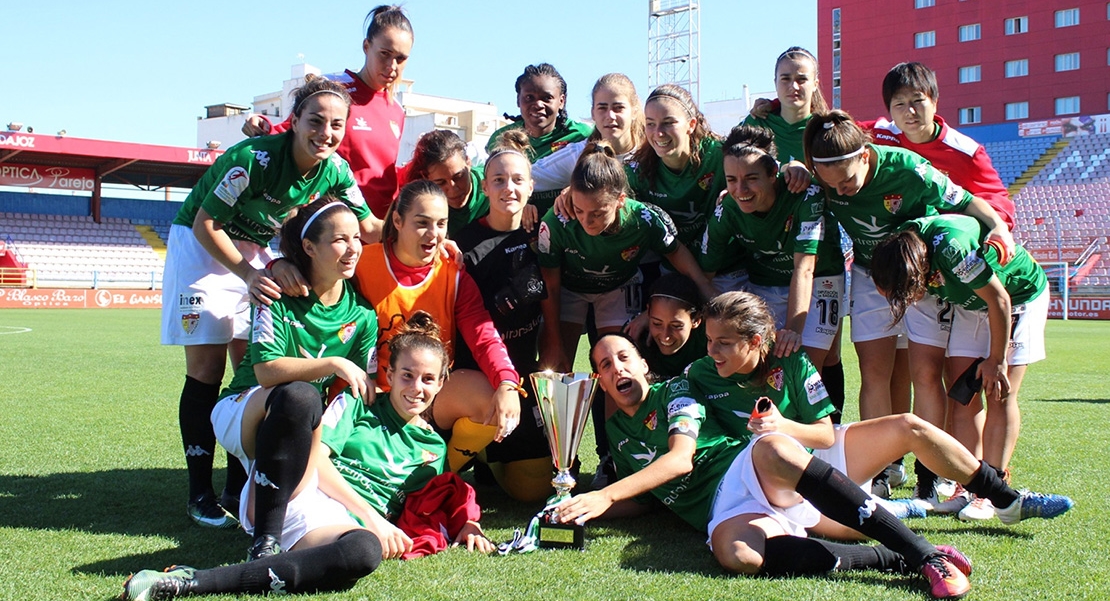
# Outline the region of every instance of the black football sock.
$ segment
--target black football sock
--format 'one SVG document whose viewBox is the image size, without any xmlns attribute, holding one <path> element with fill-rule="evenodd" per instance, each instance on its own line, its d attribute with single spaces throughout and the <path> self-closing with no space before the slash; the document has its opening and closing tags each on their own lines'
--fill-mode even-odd
<svg viewBox="0 0 1110 601">
<path fill-rule="evenodd" d="M 803 472 L 796 489 L 799 493 L 824 515 L 869 537 L 876 540 L 891 550 L 903 556 L 909 566 L 916 569 L 921 566 L 928 557 L 937 554 L 936 548 L 925 539 L 909 530 L 903 523 L 875 501 L 845 475 L 817 457 L 813 457 Z"/>
<path fill-rule="evenodd" d="M 281 553 L 250 562 L 206 570 L 198 570 L 194 576 L 195 587 L 189 592 L 193 594 L 232 593 L 274 594 L 345 590 L 351 587 L 361 578 L 373 572 L 379 565 L 382 553 L 379 539 L 369 531 L 357 529 L 343 534 L 333 543 L 317 547 Z"/>
<path fill-rule="evenodd" d="M 258 429 L 253 489 L 255 503 L 254 534 L 256 541 L 260 536 L 269 535 L 280 541 L 287 504 L 297 486 L 305 474 L 311 450 L 314 429 L 319 426 L 322 416 L 322 403 L 320 394 L 313 385 L 304 382 L 292 382 L 274 387 L 267 400 L 268 412 Z"/>
<path fill-rule="evenodd" d="M 834 424 L 840 424 L 841 422 L 845 401 L 845 379 L 843 363 L 839 362 L 833 365 L 823 366 L 821 376 L 830 400 L 837 411 L 830 416 Z"/>
<path fill-rule="evenodd" d="M 216 445 L 216 441 L 211 422 L 211 413 L 218 400 L 220 384 L 207 384 L 189 376 L 186 376 L 179 403 L 179 422 L 188 474 L 190 499 L 212 491 L 213 455 Z"/>
<path fill-rule="evenodd" d="M 224 491 L 237 499 L 238 499 L 247 480 L 247 475 L 240 460 L 232 454 L 227 453 L 227 467 Z"/>
<path fill-rule="evenodd" d="M 917 479 L 917 484 L 918 490 L 929 491 L 931 488 L 935 488 L 938 482 L 938 476 L 928 468 L 922 464 L 920 460 L 915 460 L 914 469 Z"/>
<path fill-rule="evenodd" d="M 857 544 L 842 544 L 819 539 L 790 536 L 778 536 L 765 540 L 764 563 L 760 573 L 768 576 L 809 575 L 820 574 L 834 571 L 872 569 L 883 571 L 901 571 L 904 564 L 901 556 L 881 545 L 872 546 Z"/>
<path fill-rule="evenodd" d="M 977 496 L 989 499 L 994 506 L 1002 508 L 1008 507 L 1020 497 L 1019 493 L 1003 481 L 996 469 L 984 461 L 980 461 L 980 466 L 972 476 L 971 480 L 963 486 L 966 490 Z"/>
</svg>

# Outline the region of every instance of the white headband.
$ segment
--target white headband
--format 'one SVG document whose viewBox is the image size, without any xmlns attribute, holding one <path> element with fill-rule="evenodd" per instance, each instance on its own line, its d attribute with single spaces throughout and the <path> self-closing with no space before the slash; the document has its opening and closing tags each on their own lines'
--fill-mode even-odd
<svg viewBox="0 0 1110 601">
<path fill-rule="evenodd" d="M 848 159 L 862 154 L 868 149 L 865 145 L 856 150 L 846 154 L 834 157 L 824 157 L 820 158 L 816 157 L 812 157 L 811 160 L 815 163 L 832 163 Z"/>
<path fill-rule="evenodd" d="M 308 218 L 303 227 L 300 236 L 302 240 L 305 238 L 308 230 L 316 219 L 323 213 L 334 206 L 345 206 L 344 203 L 336 201 L 326 204 Z"/>
</svg>

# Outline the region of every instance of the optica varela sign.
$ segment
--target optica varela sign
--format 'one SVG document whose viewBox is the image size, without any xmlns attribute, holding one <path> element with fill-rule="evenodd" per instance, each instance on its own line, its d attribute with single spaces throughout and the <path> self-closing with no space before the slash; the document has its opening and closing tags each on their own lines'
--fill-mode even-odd
<svg viewBox="0 0 1110 601">
<path fill-rule="evenodd" d="M 82 191 L 92 191 L 94 187 L 95 173 L 92 169 L 13 164 L 5 163 L 0 163 L 0 185 L 34 188 L 41 188 Z"/>
</svg>

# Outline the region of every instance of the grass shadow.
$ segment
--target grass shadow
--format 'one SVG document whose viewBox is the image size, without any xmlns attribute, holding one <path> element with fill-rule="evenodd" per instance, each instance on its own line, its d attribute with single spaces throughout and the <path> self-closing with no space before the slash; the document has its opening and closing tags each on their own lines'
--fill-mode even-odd
<svg viewBox="0 0 1110 601">
<path fill-rule="evenodd" d="M 1057 399 L 1036 399 L 1036 402 L 1041 403 L 1071 403 L 1094 404 L 1098 405 L 1103 404 L 1110 404 L 1110 399 L 1089 399 L 1067 398 L 1061 398 Z"/>
</svg>

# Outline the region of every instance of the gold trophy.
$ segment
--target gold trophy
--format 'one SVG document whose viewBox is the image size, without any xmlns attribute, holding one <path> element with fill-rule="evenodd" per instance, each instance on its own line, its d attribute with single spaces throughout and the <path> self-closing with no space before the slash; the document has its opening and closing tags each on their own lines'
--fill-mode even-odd
<svg viewBox="0 0 1110 601">
<path fill-rule="evenodd" d="M 561 373 L 548 370 L 530 374 L 537 397 L 537 401 L 557 474 L 552 482 L 557 494 L 548 501 L 548 509 L 569 497 L 576 483 L 569 470 L 576 457 L 597 385 L 596 374 L 579 372 Z M 583 526 L 576 524 L 565 524 L 557 522 L 553 513 L 545 509 L 538 525 L 538 545 L 542 548 L 569 548 L 584 549 L 585 539 Z"/>
</svg>

